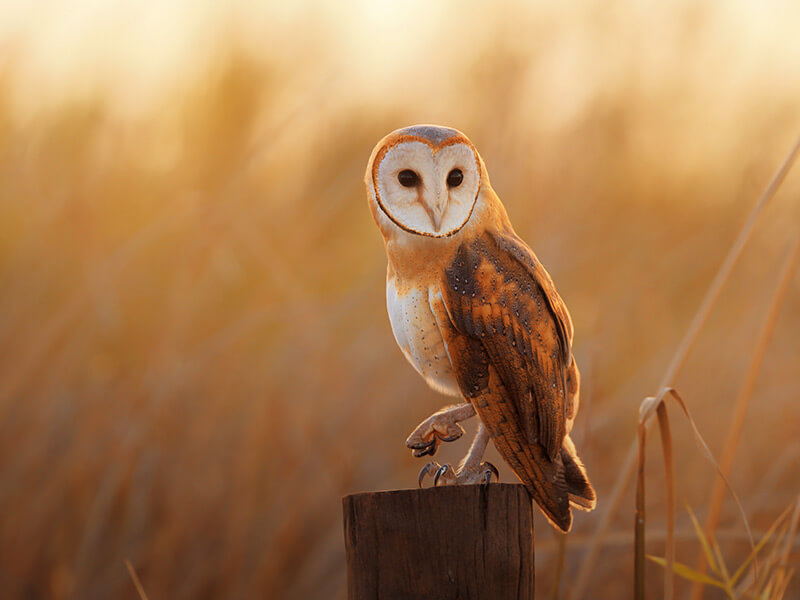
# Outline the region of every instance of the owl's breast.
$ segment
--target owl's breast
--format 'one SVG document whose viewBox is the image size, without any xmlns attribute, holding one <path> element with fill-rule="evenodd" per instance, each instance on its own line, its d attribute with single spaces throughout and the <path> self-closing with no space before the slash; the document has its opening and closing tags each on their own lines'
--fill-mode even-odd
<svg viewBox="0 0 800 600">
<path fill-rule="evenodd" d="M 387 306 L 392 330 L 398 345 L 407 359 L 433 389 L 456 397 L 461 395 L 442 335 L 431 307 L 430 298 L 440 292 L 436 286 L 398 286 L 395 278 L 389 277 L 387 281 Z M 397 288 L 402 288 L 402 294 Z"/>
</svg>

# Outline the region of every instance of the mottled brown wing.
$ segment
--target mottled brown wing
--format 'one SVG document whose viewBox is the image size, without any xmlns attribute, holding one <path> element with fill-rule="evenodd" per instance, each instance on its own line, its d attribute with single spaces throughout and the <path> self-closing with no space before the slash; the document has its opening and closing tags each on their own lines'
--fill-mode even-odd
<svg viewBox="0 0 800 600">
<path fill-rule="evenodd" d="M 515 424 L 529 442 L 541 444 L 552 462 L 558 457 L 566 431 L 567 374 L 571 360 L 572 324 L 568 313 L 549 276 L 530 249 L 512 234 L 487 232 L 475 240 L 460 247 L 446 272 L 442 295 L 450 320 L 459 333 L 478 343 L 490 366 L 494 369 L 513 403 Z M 460 385 L 467 397 L 475 397 L 488 382 L 469 375 Z M 464 370 L 477 374 L 487 370 L 469 358 L 478 352 L 473 348 L 467 356 L 451 359 L 454 363 L 460 360 Z"/>
<path fill-rule="evenodd" d="M 469 397 L 481 420 L 488 430 L 499 453 L 521 480 L 531 496 L 551 523 L 565 533 L 571 529 L 570 491 L 563 459 L 564 451 L 554 462 L 547 456 L 544 446 L 538 443 L 529 443 L 519 426 L 519 420 L 515 404 L 480 343 L 474 339 L 459 333 L 449 321 L 443 301 L 438 305 L 435 300 L 433 304 L 444 324 L 442 329 L 449 353 L 454 356 L 459 380 L 462 386 L 469 385 L 475 392 Z"/>
</svg>

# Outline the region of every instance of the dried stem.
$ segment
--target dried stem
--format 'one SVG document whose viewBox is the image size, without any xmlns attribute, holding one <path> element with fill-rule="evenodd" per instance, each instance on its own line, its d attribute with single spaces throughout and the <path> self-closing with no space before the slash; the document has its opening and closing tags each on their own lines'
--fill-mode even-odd
<svg viewBox="0 0 800 600">
<path fill-rule="evenodd" d="M 710 286 L 688 329 L 674 355 L 659 386 L 659 390 L 673 386 L 675 379 L 685 364 L 689 354 L 697 339 L 701 330 L 750 237 L 759 218 L 774 196 L 788 173 L 800 150 L 800 136 L 764 191 L 745 222 Z M 623 495 L 634 472 L 637 456 L 637 444 L 635 440 L 631 445 L 622 465 L 604 513 L 597 526 L 593 539 L 578 575 L 577 581 L 570 598 L 576 600 L 584 597 L 602 542 L 608 531 L 610 524 L 620 507 Z M 645 427 L 650 427 L 653 421 L 645 422 Z"/>
<path fill-rule="evenodd" d="M 657 410 L 662 446 L 665 474 L 667 522 L 667 534 L 665 554 L 666 560 L 664 587 L 664 600 L 673 600 L 674 594 L 674 578 L 675 538 L 674 534 L 675 526 L 675 490 L 673 456 L 673 448 L 669 422 L 665 402 L 660 402 Z"/>
<path fill-rule="evenodd" d="M 125 563 L 128 571 L 133 581 L 134 585 L 141 600 L 149 600 L 138 577 L 135 570 L 132 565 L 130 561 L 126 558 Z"/>
<path fill-rule="evenodd" d="M 645 600 L 645 553 L 644 549 L 645 521 L 645 472 L 644 468 L 645 462 L 646 440 L 647 428 L 643 422 L 639 424 L 637 440 L 638 444 L 637 476 L 636 497 L 634 555 L 634 600 Z"/>
<path fill-rule="evenodd" d="M 768 311 L 766 315 L 758 336 L 757 342 L 753 350 L 748 370 L 734 409 L 734 414 L 720 461 L 720 468 L 725 477 L 729 477 L 749 406 L 768 345 L 774 331 L 781 308 L 800 260 L 800 236 L 794 242 L 785 262 Z M 707 537 L 712 539 L 718 526 L 726 489 L 722 478 L 716 478 L 709 502 L 705 527 Z M 692 600 L 701 600 L 704 587 L 702 583 L 696 583 L 693 587 Z M 705 558 L 701 552 L 697 565 L 697 570 L 705 575 L 707 570 Z"/>
</svg>

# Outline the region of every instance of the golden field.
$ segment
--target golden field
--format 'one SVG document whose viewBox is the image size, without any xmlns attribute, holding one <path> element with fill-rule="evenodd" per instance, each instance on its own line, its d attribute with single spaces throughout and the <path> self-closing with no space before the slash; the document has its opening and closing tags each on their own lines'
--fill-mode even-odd
<svg viewBox="0 0 800 600">
<path fill-rule="evenodd" d="M 237 598 L 325 599 L 345 597 L 340 496 L 353 492 L 414 486 L 421 463 L 402 444 L 412 428 L 444 403 L 406 363 L 393 340 L 385 310 L 385 254 L 366 204 L 362 173 L 374 143 L 394 128 L 425 121 L 457 127 L 473 139 L 516 228 L 550 272 L 575 322 L 575 354 L 583 374 L 583 398 L 575 437 L 600 499 L 595 513 L 579 513 L 568 541 L 562 594 L 567 597 L 635 433 L 640 403 L 655 387 L 747 213 L 800 133 L 800 8 L 791 2 L 557 3 L 235 3 L 81 2 L 0 3 L 0 599 L 138 598 L 124 561 L 129 559 L 150 599 Z M 676 383 L 713 452 L 718 454 L 785 256 L 800 228 L 800 171 L 797 166 L 765 213 Z M 800 494 L 800 277 L 794 277 L 765 355 L 730 478 L 756 533 L 761 533 Z M 714 475 L 686 424 L 673 410 L 678 503 L 678 559 L 694 565 L 699 549 L 685 506 L 703 518 Z M 623 598 L 632 596 L 633 487 L 603 541 L 586 598 Z M 661 452 L 653 441 L 648 454 L 648 553 L 664 555 Z M 558 540 L 537 511 L 537 588 L 549 599 Z M 716 539 L 733 565 L 750 552 L 743 526 L 729 498 Z M 648 564 L 648 591 L 659 598 L 663 569 Z M 468 445 L 467 437 L 441 450 L 440 459 L 456 461 Z M 800 557 L 799 540 L 790 554 L 795 568 Z M 504 480 L 514 477 L 494 454 Z M 785 597 L 800 597 L 796 578 Z"/>
</svg>

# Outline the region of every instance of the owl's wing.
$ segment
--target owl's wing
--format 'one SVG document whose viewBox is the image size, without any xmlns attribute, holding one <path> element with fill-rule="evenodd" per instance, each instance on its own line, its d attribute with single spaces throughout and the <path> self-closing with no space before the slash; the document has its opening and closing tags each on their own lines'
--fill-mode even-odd
<svg viewBox="0 0 800 600">
<path fill-rule="evenodd" d="M 513 404 L 515 424 L 529 444 L 541 444 L 552 462 L 559 456 L 566 432 L 567 375 L 571 362 L 572 325 L 569 314 L 550 277 L 529 248 L 512 233 L 487 232 L 474 240 L 461 245 L 446 273 L 442 288 L 442 299 L 454 328 L 478 347 L 464 355 L 450 358 L 462 376 L 458 382 L 466 396 L 475 398 L 488 384 L 486 368 L 473 360 L 477 354 L 493 368 Z"/>
</svg>

